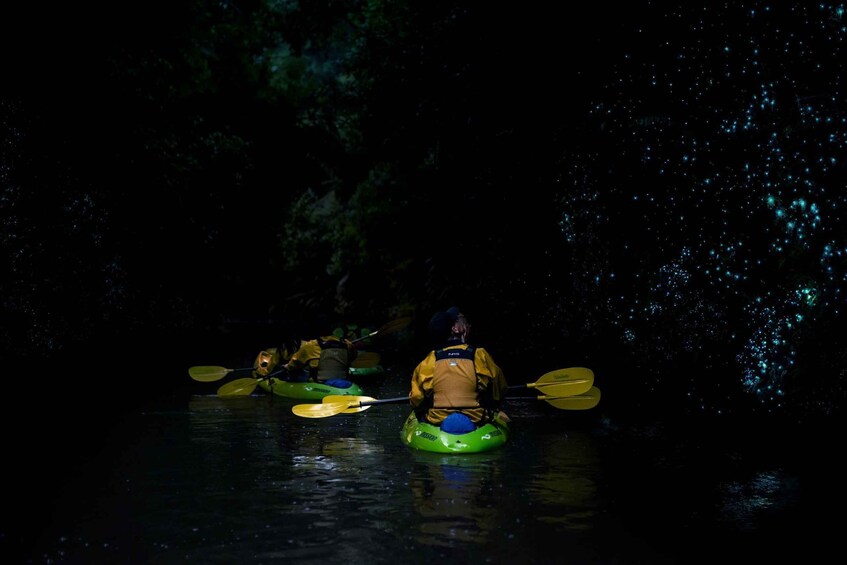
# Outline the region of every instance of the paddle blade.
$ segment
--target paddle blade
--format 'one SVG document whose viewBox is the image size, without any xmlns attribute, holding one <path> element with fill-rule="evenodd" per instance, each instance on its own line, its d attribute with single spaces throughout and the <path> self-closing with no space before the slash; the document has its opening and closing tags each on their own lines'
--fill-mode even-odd
<svg viewBox="0 0 847 565">
<path fill-rule="evenodd" d="M 593 384 L 594 378 L 594 374 L 592 370 L 584 367 L 572 367 L 548 372 L 543 375 L 534 383 L 527 384 L 526 386 L 531 388 L 546 384 L 561 383 L 571 381 L 589 381 Z"/>
<path fill-rule="evenodd" d="M 363 352 L 358 352 L 356 359 L 351 363 L 351 367 L 356 368 L 369 368 L 374 367 L 380 363 L 381 357 L 377 352 Z"/>
<path fill-rule="evenodd" d="M 322 403 L 346 403 L 348 407 L 342 413 L 356 413 L 361 412 L 370 408 L 370 404 L 362 406 L 360 402 L 372 402 L 377 400 L 371 397 L 365 396 L 343 395 L 328 395 L 322 398 Z"/>
<path fill-rule="evenodd" d="M 192 379 L 201 382 L 214 382 L 222 379 L 230 372 L 235 370 L 217 366 L 194 366 L 189 368 L 188 372 Z"/>
<path fill-rule="evenodd" d="M 219 387 L 217 391 L 218 396 L 250 396 L 258 385 L 258 380 L 254 378 L 242 378 L 240 379 L 236 379 Z"/>
<path fill-rule="evenodd" d="M 536 388 L 545 395 L 552 397 L 581 395 L 589 391 L 593 385 L 593 379 L 579 379 L 575 380 L 571 380 L 554 383 L 532 383 L 529 388 Z"/>
<path fill-rule="evenodd" d="M 361 342 L 377 335 L 383 335 L 396 332 L 401 330 L 408 326 L 412 320 L 411 316 L 389 321 L 377 330 L 365 336 L 352 340 L 354 344 Z"/>
<path fill-rule="evenodd" d="M 412 319 L 411 317 L 404 317 L 386 323 L 374 333 L 379 333 L 383 334 L 392 333 L 399 331 L 407 327 L 411 323 Z"/>
<path fill-rule="evenodd" d="M 588 392 L 580 395 L 561 397 L 557 397 L 539 396 L 538 398 L 547 402 L 556 408 L 570 410 L 586 410 L 595 407 L 600 402 L 601 392 L 597 387 L 591 387 Z"/>
<path fill-rule="evenodd" d="M 321 418 L 328 417 L 339 414 L 348 409 L 350 403 L 346 402 L 322 403 L 299 404 L 292 407 L 292 412 L 298 416 L 308 418 Z"/>
</svg>

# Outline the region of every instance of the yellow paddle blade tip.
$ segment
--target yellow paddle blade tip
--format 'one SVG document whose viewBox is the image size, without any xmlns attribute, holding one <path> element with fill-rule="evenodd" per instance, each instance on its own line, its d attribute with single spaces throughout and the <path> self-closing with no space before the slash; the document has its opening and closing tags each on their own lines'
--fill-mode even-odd
<svg viewBox="0 0 847 565">
<path fill-rule="evenodd" d="M 579 395 L 560 397 L 553 397 L 539 396 L 539 398 L 545 400 L 551 405 L 557 408 L 569 410 L 587 410 L 595 407 L 599 404 L 601 397 L 601 392 L 599 388 L 592 386 L 587 393 Z"/>
<path fill-rule="evenodd" d="M 349 406 L 348 402 L 337 402 L 333 403 L 321 403 L 299 404 L 292 407 L 292 412 L 298 416 L 308 418 L 322 418 L 332 416 L 344 412 Z"/>
<path fill-rule="evenodd" d="M 369 405 L 361 406 L 360 403 L 365 402 L 375 401 L 375 398 L 367 396 L 345 395 L 328 395 L 322 398 L 322 403 L 346 403 L 347 407 L 342 413 L 356 413 L 364 411 L 371 407 Z"/>
<path fill-rule="evenodd" d="M 349 406 L 357 406 L 360 402 L 375 401 L 376 399 L 368 396 L 346 395 L 327 395 L 322 398 L 322 403 L 345 403 Z"/>
<path fill-rule="evenodd" d="M 217 366 L 192 366 L 188 371 L 191 378 L 200 382 L 212 382 L 220 380 L 233 370 Z"/>
<path fill-rule="evenodd" d="M 243 378 L 234 380 L 219 387 L 217 391 L 218 396 L 247 396 L 251 395 L 258 385 L 258 381 L 253 378 Z"/>
<path fill-rule="evenodd" d="M 559 369 L 543 374 L 534 384 L 558 382 L 578 380 L 591 380 L 593 383 L 594 374 L 591 369 L 584 367 L 571 367 L 569 368 Z"/>
</svg>

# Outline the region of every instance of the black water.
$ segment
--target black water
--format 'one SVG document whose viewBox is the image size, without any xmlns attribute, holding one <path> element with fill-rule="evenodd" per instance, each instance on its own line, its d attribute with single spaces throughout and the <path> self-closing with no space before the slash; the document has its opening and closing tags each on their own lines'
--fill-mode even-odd
<svg viewBox="0 0 847 565">
<path fill-rule="evenodd" d="M 704 563 L 724 559 L 800 558 L 807 562 L 839 549 L 840 502 L 844 499 L 838 442 L 774 430 L 690 427 L 685 422 L 621 421 L 597 408 L 589 413 L 557 410 L 538 400 L 512 402 L 513 438 L 503 449 L 478 455 L 438 455 L 412 451 L 399 441 L 399 431 L 408 409 L 400 404 L 377 405 L 362 413 L 317 419 L 301 419 L 290 412 L 296 402 L 257 393 L 252 397 L 216 398 L 213 386 L 197 383 L 188 393 L 169 395 L 98 427 L 96 413 L 37 433 L 20 426 L 14 435 L 23 444 L 7 457 L 7 501 L 3 531 L 4 555 L 26 563 L 417 563 L 450 562 L 513 563 Z M 405 379 L 389 378 L 365 387 L 375 398 L 405 395 Z"/>
</svg>

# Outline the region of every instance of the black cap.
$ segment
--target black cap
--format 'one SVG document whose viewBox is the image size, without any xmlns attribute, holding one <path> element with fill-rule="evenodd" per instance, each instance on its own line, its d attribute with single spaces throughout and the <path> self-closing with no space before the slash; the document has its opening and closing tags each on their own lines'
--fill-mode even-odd
<svg viewBox="0 0 847 565">
<path fill-rule="evenodd" d="M 456 307 L 452 307 L 444 311 L 440 311 L 433 315 L 428 326 L 428 331 L 434 339 L 441 340 L 445 340 L 449 337 L 453 325 L 460 314 L 460 310 Z"/>
</svg>

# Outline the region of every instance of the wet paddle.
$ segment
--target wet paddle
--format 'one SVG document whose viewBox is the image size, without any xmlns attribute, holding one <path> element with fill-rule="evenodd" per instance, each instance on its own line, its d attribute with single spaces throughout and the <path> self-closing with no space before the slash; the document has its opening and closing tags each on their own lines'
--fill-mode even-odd
<svg viewBox="0 0 847 565">
<path fill-rule="evenodd" d="M 545 394 L 536 396 L 514 397 L 514 399 L 537 399 L 544 400 L 555 407 L 561 409 L 584 410 L 596 406 L 600 399 L 600 390 L 593 386 L 593 372 L 588 368 L 577 367 L 557 370 L 546 373 L 535 382 L 509 387 L 509 389 L 524 388 L 537 388 Z M 299 416 L 313 418 L 322 418 L 344 413 L 354 413 L 364 411 L 372 405 L 379 404 L 408 402 L 408 397 L 400 397 L 380 400 L 370 397 L 361 396 L 329 395 L 324 397 L 321 404 L 303 404 L 292 406 L 292 412 Z"/>
<path fill-rule="evenodd" d="M 411 323 L 412 319 L 411 317 L 405 317 L 393 320 L 386 323 L 378 329 L 365 336 L 352 340 L 351 343 L 356 344 L 375 336 L 380 335 L 384 335 L 397 332 L 407 327 Z"/>
<path fill-rule="evenodd" d="M 218 396 L 247 396 L 251 395 L 261 381 L 271 379 L 287 372 L 285 368 L 271 373 L 263 377 L 257 377 L 237 379 L 225 384 L 218 388 L 217 392 Z"/>
<path fill-rule="evenodd" d="M 563 397 L 578 395 L 581 400 L 571 403 L 575 406 L 586 405 L 586 409 L 592 407 L 587 405 L 589 401 L 585 400 L 584 395 L 588 394 L 591 384 L 586 385 L 584 379 L 575 382 L 578 388 L 573 388 L 574 382 L 550 383 L 545 385 L 543 389 L 545 394 L 521 397 L 507 397 L 507 400 L 518 399 L 539 399 L 546 400 L 555 406 L 560 407 L 552 399 L 558 400 Z M 365 396 L 339 395 L 327 395 L 321 401 L 326 404 L 347 403 L 348 407 L 341 413 L 354 413 L 363 411 L 376 404 L 407 402 L 409 397 L 400 397 L 380 400 Z M 317 409 L 313 409 L 308 413 L 321 412 Z M 566 407 L 568 403 L 561 403 L 562 407 Z"/>
<path fill-rule="evenodd" d="M 214 382 L 222 379 L 231 372 L 244 371 L 253 371 L 253 367 L 237 369 L 231 369 L 220 366 L 194 366 L 189 368 L 189 374 L 194 380 L 202 382 Z M 359 352 L 356 359 L 351 366 L 357 368 L 367 368 L 376 366 L 381 362 L 381 358 L 379 354 L 375 352 Z"/>
<path fill-rule="evenodd" d="M 397 403 L 408 402 L 408 396 L 378 400 L 374 398 L 365 396 L 327 395 L 322 399 L 322 403 L 299 404 L 292 407 L 292 412 L 298 416 L 310 418 L 322 418 L 344 413 L 351 413 L 363 411 L 375 404 Z"/>
<path fill-rule="evenodd" d="M 323 398 L 323 403 L 299 404 L 292 407 L 292 412 L 296 415 L 308 418 L 323 418 L 345 413 L 354 413 L 363 411 L 376 404 L 400 403 L 408 402 L 408 397 L 400 397 L 378 400 L 371 397 L 360 396 L 329 395 Z M 507 400 L 521 400 L 534 399 L 543 400 L 558 409 L 573 410 L 586 410 L 596 406 L 599 402 L 601 394 L 597 387 L 592 387 L 587 392 L 579 395 L 559 397 L 546 395 L 519 397 L 507 397 Z"/>
<path fill-rule="evenodd" d="M 594 380 L 594 374 L 592 370 L 582 367 L 573 367 L 548 372 L 543 375 L 535 382 L 521 385 L 508 386 L 508 390 L 512 390 L 528 388 L 535 388 L 549 396 L 562 396 L 577 395 L 585 393 L 592 387 Z"/>
<path fill-rule="evenodd" d="M 549 395 L 540 395 L 535 398 L 545 401 L 556 408 L 570 410 L 586 410 L 595 407 L 599 403 L 601 396 L 601 390 L 593 386 L 583 394 L 561 397 L 556 397 Z M 521 399 L 533 397 L 518 397 Z"/>
<path fill-rule="evenodd" d="M 255 369 L 253 367 L 236 369 L 232 369 L 219 366 L 193 366 L 188 369 L 188 372 L 192 379 L 201 382 L 214 382 L 222 379 L 231 372 L 246 371 L 251 371 Z"/>
<path fill-rule="evenodd" d="M 592 387 L 594 379 L 593 371 L 582 366 L 552 371 L 544 374 L 537 381 L 520 385 L 510 386 L 508 390 L 531 388 L 536 388 L 542 391 L 549 398 L 584 394 Z M 380 401 L 370 397 L 356 396 L 330 395 L 323 399 L 323 403 L 342 402 L 347 402 L 354 398 L 359 400 L 359 404 L 353 404 L 343 413 L 353 413 L 362 411 L 375 404 L 398 402 L 398 399 L 388 399 Z M 409 400 L 406 396 L 399 400 Z M 538 396 L 532 396 L 526 398 L 538 398 Z M 321 411 L 315 409 L 311 412 Z"/>
<path fill-rule="evenodd" d="M 536 388 L 542 391 L 547 398 L 557 398 L 587 393 L 592 387 L 594 379 L 594 374 L 592 370 L 582 367 L 573 367 L 548 372 L 543 375 L 535 382 L 511 386 L 507 390 L 530 388 Z M 363 411 L 373 404 L 396 401 L 396 399 L 390 399 L 381 402 L 369 397 L 352 397 L 359 398 L 361 402 L 357 405 L 351 405 L 343 413 L 353 413 Z M 324 403 L 337 402 L 347 402 L 351 399 L 342 396 L 330 395 L 324 398 Z M 525 398 L 539 398 L 539 396 L 529 396 Z M 589 402 L 583 400 L 582 405 Z M 579 405 L 578 400 L 574 405 Z"/>
<path fill-rule="evenodd" d="M 250 396 L 258 385 L 260 379 L 247 377 L 233 380 L 223 385 L 217 389 L 217 396 Z"/>
</svg>

